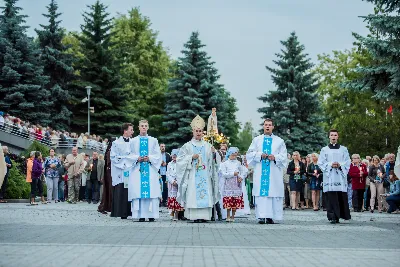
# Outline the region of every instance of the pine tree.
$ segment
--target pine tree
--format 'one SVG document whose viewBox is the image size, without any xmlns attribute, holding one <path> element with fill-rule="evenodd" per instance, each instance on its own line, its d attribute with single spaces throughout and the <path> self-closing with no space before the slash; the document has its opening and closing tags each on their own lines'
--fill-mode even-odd
<svg viewBox="0 0 400 267">
<path fill-rule="evenodd" d="M 375 97 L 383 99 L 395 99 L 400 97 L 400 73 L 399 69 L 400 55 L 400 38 L 399 34 L 400 20 L 400 2 L 396 0 L 365 0 L 376 5 L 375 14 L 371 14 L 362 18 L 368 22 L 371 33 L 368 37 L 363 37 L 358 34 L 354 34 L 358 41 L 362 49 L 366 49 L 373 59 L 370 65 L 358 68 L 357 71 L 361 74 L 361 78 L 346 84 L 345 86 L 356 90 L 367 91 L 371 91 L 375 93 Z"/>
<path fill-rule="evenodd" d="M 179 58 L 177 64 L 177 70 L 176 77 L 170 80 L 166 96 L 165 115 L 163 125 L 169 130 L 162 140 L 170 147 L 179 147 L 191 139 L 191 129 L 190 124 L 196 115 L 203 115 L 203 120 L 206 113 L 204 106 L 204 101 L 201 92 L 201 87 L 207 86 L 209 75 L 208 64 L 206 52 L 201 50 L 204 46 L 198 38 L 199 33 L 193 32 L 189 40 L 184 46 L 185 50 L 182 51 L 183 57 Z"/>
<path fill-rule="evenodd" d="M 320 103 L 316 91 L 318 87 L 317 80 L 311 70 L 313 66 L 307 54 L 304 54 L 305 47 L 300 44 L 294 31 L 287 40 L 281 42 L 284 47 L 281 54 L 275 54 L 279 59 L 273 62 L 279 67 L 277 68 L 266 67 L 272 74 L 272 79 L 277 88 L 277 91 L 272 91 L 267 93 L 259 99 L 268 104 L 267 106 L 259 109 L 258 111 L 263 114 L 262 119 L 269 118 L 274 119 L 275 127 L 275 133 L 285 140 L 287 148 L 290 152 L 297 150 L 303 155 L 313 152 L 318 151 L 324 143 L 325 139 L 325 134 L 321 124 L 323 120 Z"/>
<path fill-rule="evenodd" d="M 245 154 L 247 151 L 252 141 L 254 133 L 254 130 L 251 122 L 249 121 L 248 123 L 247 121 L 238 135 L 238 142 L 237 146 L 242 154 Z"/>
<path fill-rule="evenodd" d="M 112 52 L 117 62 L 121 79 L 121 83 L 129 95 L 128 106 L 128 111 L 131 121 L 137 122 L 144 117 L 149 121 L 151 133 L 160 137 L 163 133 L 162 121 L 164 112 L 165 96 L 166 90 L 168 85 L 170 60 L 160 41 L 157 41 L 157 33 L 151 29 L 151 23 L 148 17 L 143 16 L 140 12 L 139 8 L 135 8 L 129 11 L 127 15 L 121 15 L 115 19 L 114 23 L 112 39 Z"/>
<path fill-rule="evenodd" d="M 106 6 L 98 1 L 93 5 L 88 6 L 89 11 L 83 13 L 84 23 L 81 27 L 82 34 L 75 36 L 79 39 L 82 48 L 82 52 L 84 56 L 77 65 L 80 76 L 80 80 L 75 84 L 79 87 L 71 92 L 75 103 L 73 119 L 70 123 L 78 130 L 85 130 L 87 123 L 87 104 L 80 103 L 87 95 L 85 87 L 88 86 L 92 87 L 91 92 L 91 104 L 94 108 L 94 113 L 91 114 L 91 132 L 101 135 L 115 135 L 120 133 L 120 126 L 127 121 L 127 116 L 125 108 L 126 95 L 123 89 L 119 87 L 119 75 L 116 75 L 113 57 L 110 51 L 110 40 L 111 36 L 112 20 L 106 10 Z"/>
<path fill-rule="evenodd" d="M 51 93 L 51 99 L 53 102 L 50 111 L 52 122 L 52 126 L 57 129 L 69 129 L 70 120 L 72 113 L 69 109 L 69 102 L 70 98 L 68 88 L 74 77 L 74 70 L 72 66 L 74 59 L 73 55 L 66 53 L 66 51 L 69 47 L 64 45 L 62 41 L 65 35 L 65 31 L 59 26 L 61 22 L 57 20 L 61 13 L 57 13 L 58 6 L 55 0 L 51 0 L 49 6 L 47 6 L 48 14 L 43 14 L 43 16 L 49 19 L 49 25 L 39 25 L 44 29 L 42 30 L 35 29 L 38 35 L 39 45 L 41 49 L 41 60 L 44 67 L 44 74 L 49 76 L 50 80 L 46 87 Z"/>
<path fill-rule="evenodd" d="M 34 123 L 39 123 L 45 126 L 51 122 L 49 108 L 54 104 L 49 99 L 51 93 L 44 87 L 48 82 L 48 77 L 43 75 L 43 68 L 40 64 L 39 57 L 40 52 L 34 44 L 31 38 L 27 38 L 26 31 L 28 27 L 24 25 L 26 16 L 20 14 L 21 8 L 16 6 L 17 0 L 5 0 L 5 6 L 1 7 L 2 11 L 0 17 L 0 109 L 10 113 L 24 120 Z"/>
</svg>

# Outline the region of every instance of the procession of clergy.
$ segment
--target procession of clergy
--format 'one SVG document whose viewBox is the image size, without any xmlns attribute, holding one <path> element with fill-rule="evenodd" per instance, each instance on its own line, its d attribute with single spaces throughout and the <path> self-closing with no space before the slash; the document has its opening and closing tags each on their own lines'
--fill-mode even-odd
<svg viewBox="0 0 400 267">
<path fill-rule="evenodd" d="M 168 182 L 168 207 L 174 220 L 185 219 L 195 222 L 206 222 L 214 218 L 214 208 L 222 202 L 223 207 L 226 211 L 226 222 L 235 222 L 236 212 L 244 208 L 244 200 L 245 188 L 243 184 L 248 172 L 246 166 L 237 160 L 239 150 L 233 146 L 229 148 L 226 155 L 226 160 L 222 159 L 211 144 L 203 140 L 205 121 L 197 115 L 191 123 L 193 138 L 181 147 L 172 151 L 172 161 L 168 164 L 166 174 Z M 125 219 L 131 216 L 134 221 L 143 222 L 147 220 L 151 222 L 159 218 L 159 201 L 162 197 L 159 179 L 159 169 L 164 163 L 157 139 L 148 135 L 149 123 L 142 119 L 139 123 L 139 135 L 131 139 L 134 130 L 132 124 L 126 124 L 122 126 L 123 135 L 112 143 L 110 155 L 113 192 L 112 205 L 112 216 Z M 252 194 L 255 199 L 255 210 L 256 220 L 261 224 L 273 224 L 277 221 L 283 221 L 283 210 L 284 188 L 283 176 L 288 166 L 287 152 L 284 140 L 273 134 L 274 126 L 272 119 L 265 119 L 263 127 L 265 133 L 254 138 L 246 154 L 247 165 L 253 168 L 253 185 Z M 339 218 L 350 220 L 350 212 L 347 203 L 347 175 L 350 165 L 350 157 L 346 148 L 337 144 L 338 136 L 337 130 L 331 130 L 329 134 L 330 144 L 322 149 L 318 164 L 323 175 L 323 189 L 327 194 L 327 210 L 328 220 L 332 223 L 339 223 Z"/>
</svg>

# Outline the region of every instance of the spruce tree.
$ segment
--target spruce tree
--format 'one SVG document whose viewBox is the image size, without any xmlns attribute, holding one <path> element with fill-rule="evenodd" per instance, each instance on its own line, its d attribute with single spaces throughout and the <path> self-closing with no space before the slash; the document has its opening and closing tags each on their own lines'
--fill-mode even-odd
<svg viewBox="0 0 400 267">
<path fill-rule="evenodd" d="M 364 37 L 358 34 L 354 34 L 358 41 L 362 49 L 366 49 L 372 57 L 371 65 L 360 67 L 356 70 L 361 74 L 360 78 L 345 84 L 345 86 L 356 90 L 371 91 L 375 93 L 375 97 L 383 99 L 390 99 L 400 98 L 400 73 L 399 69 L 400 55 L 400 37 L 399 33 L 400 21 L 400 2 L 397 0 L 365 0 L 376 5 L 376 11 L 380 11 L 361 18 L 366 20 L 369 25 L 371 33 L 368 37 Z"/>
<path fill-rule="evenodd" d="M 43 14 L 43 16 L 49 19 L 49 25 L 40 25 L 42 30 L 36 29 L 38 36 L 39 45 L 41 49 L 41 60 L 44 67 L 44 74 L 49 76 L 49 82 L 46 86 L 50 92 L 53 104 L 50 108 L 50 112 L 52 121 L 52 126 L 57 129 L 69 129 L 70 120 L 72 113 L 70 110 L 69 105 L 70 98 L 68 88 L 74 77 L 74 70 L 72 66 L 74 58 L 73 55 L 66 53 L 66 51 L 69 47 L 64 45 L 62 41 L 65 35 L 65 31 L 59 26 L 61 22 L 57 20 L 61 13 L 57 13 L 58 6 L 55 0 L 51 0 L 49 6 L 47 6 L 48 14 Z"/>
<path fill-rule="evenodd" d="M 310 60 L 304 52 L 305 48 L 299 42 L 294 31 L 286 41 L 281 41 L 284 48 L 280 54 L 275 54 L 279 59 L 274 61 L 278 68 L 265 67 L 272 73 L 272 80 L 276 87 L 276 91 L 270 91 L 263 96 L 258 98 L 268 105 L 257 110 L 263 114 L 262 119 L 270 118 L 274 120 L 275 126 L 275 133 L 284 139 L 289 152 L 297 150 L 303 155 L 320 150 L 325 141 L 326 136 L 321 124 L 323 120 L 321 105 L 316 91 L 318 87 L 317 79 L 311 71 L 313 65 Z"/>
<path fill-rule="evenodd" d="M 49 99 L 51 93 L 44 87 L 48 82 L 48 77 L 43 75 L 43 68 L 40 64 L 39 57 L 40 52 L 31 39 L 27 37 L 26 32 L 28 27 L 24 25 L 26 16 L 20 14 L 22 9 L 16 6 L 17 0 L 5 0 L 5 6 L 1 7 L 2 11 L 0 17 L 0 109 L 22 119 L 45 126 L 51 122 L 49 108 L 54 104 Z"/>
<path fill-rule="evenodd" d="M 157 33 L 151 29 L 151 23 L 149 18 L 142 15 L 138 7 L 129 11 L 127 15 L 121 15 L 115 19 L 112 31 L 112 45 L 111 50 L 118 65 L 122 85 L 129 95 L 128 100 L 128 112 L 131 121 L 137 122 L 143 118 L 149 120 L 151 134 L 158 136 L 163 135 L 163 130 L 162 123 L 164 111 L 165 97 L 166 90 L 168 85 L 170 60 L 160 41 L 157 41 Z"/>
<path fill-rule="evenodd" d="M 114 61 L 110 49 L 110 43 L 112 23 L 112 19 L 107 12 L 107 7 L 98 1 L 93 5 L 88 6 L 89 11 L 83 13 L 84 23 L 81 27 L 82 34 L 75 36 L 79 39 L 84 57 L 77 64 L 77 69 L 80 73 L 79 82 L 75 83 L 77 88 L 71 91 L 75 102 L 73 118 L 71 123 L 75 129 L 83 131 L 87 128 L 87 103 L 82 104 L 81 102 L 87 95 L 85 87 L 90 85 L 91 89 L 91 104 L 94 108 L 94 113 L 91 114 L 91 132 L 101 135 L 119 135 L 121 124 L 127 122 L 127 115 L 125 109 L 126 94 L 119 84 L 119 76 L 115 71 Z"/>
</svg>

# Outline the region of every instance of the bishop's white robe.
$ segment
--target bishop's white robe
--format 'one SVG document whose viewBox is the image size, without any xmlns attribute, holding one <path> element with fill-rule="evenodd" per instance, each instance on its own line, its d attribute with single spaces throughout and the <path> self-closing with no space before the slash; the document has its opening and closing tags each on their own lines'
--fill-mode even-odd
<svg viewBox="0 0 400 267">
<path fill-rule="evenodd" d="M 254 138 L 247 152 L 246 157 L 248 164 L 254 167 L 253 182 L 253 187 L 252 194 L 255 198 L 256 218 L 262 219 L 266 218 L 270 218 L 274 220 L 283 220 L 283 203 L 284 191 L 283 174 L 286 170 L 287 160 L 287 152 L 285 143 L 281 138 L 272 134 L 271 136 L 261 135 Z M 275 156 L 275 161 L 262 160 L 261 155 L 264 153 Z M 266 169 L 266 164 L 269 164 Z"/>
<path fill-rule="evenodd" d="M 161 153 L 157 139 L 150 136 L 136 136 L 132 141 L 133 159 L 134 157 L 135 163 L 132 173 L 129 180 L 128 195 L 129 200 L 132 200 L 132 218 L 159 218 L 159 200 L 161 197 L 161 191 L 159 179 L 160 176 L 158 172 L 160 168 L 162 161 Z M 149 167 L 148 172 L 141 169 L 141 165 L 137 158 L 145 156 L 146 154 L 149 158 Z M 144 142 L 147 141 L 148 153 L 141 154 L 141 142 Z"/>
<path fill-rule="evenodd" d="M 178 189 L 177 200 L 185 209 L 185 216 L 190 220 L 210 220 L 212 216 L 212 208 L 219 199 L 218 180 L 217 172 L 210 144 L 204 141 L 191 140 L 184 145 L 180 149 L 176 165 L 176 172 L 178 184 Z M 192 159 L 193 154 L 201 154 L 201 162 Z"/>
</svg>

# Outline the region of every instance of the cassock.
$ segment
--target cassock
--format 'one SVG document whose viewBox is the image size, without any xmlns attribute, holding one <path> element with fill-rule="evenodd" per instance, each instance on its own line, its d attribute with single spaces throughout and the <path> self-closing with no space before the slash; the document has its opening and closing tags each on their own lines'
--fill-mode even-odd
<svg viewBox="0 0 400 267">
<path fill-rule="evenodd" d="M 351 219 L 348 203 L 347 188 L 348 187 L 347 178 L 351 162 L 347 148 L 338 144 L 331 144 L 322 149 L 319 156 L 318 163 L 323 173 L 323 192 L 327 193 L 327 216 L 329 221 L 338 222 L 339 218 L 347 220 Z M 337 162 L 340 164 L 340 168 L 332 168 L 332 163 Z"/>
<path fill-rule="evenodd" d="M 112 185 L 111 166 L 111 158 L 110 160 L 111 147 L 112 143 L 109 143 L 105 153 L 105 161 L 103 185 L 102 199 L 98 207 L 98 211 L 104 213 L 111 212 L 112 208 L 112 189 L 113 189 Z"/>
<path fill-rule="evenodd" d="M 129 180 L 129 200 L 132 200 L 132 218 L 159 218 L 159 200 L 161 197 L 161 189 L 159 180 L 160 176 L 158 172 L 162 162 L 162 157 L 157 138 L 149 136 L 138 136 L 132 139 L 133 147 L 133 157 L 135 162 L 132 174 Z M 149 161 L 147 162 L 138 162 L 138 157 L 144 157 L 148 155 Z"/>
<path fill-rule="evenodd" d="M 132 173 L 133 168 L 135 163 L 136 163 L 134 155 L 132 152 L 133 141 L 129 138 L 120 137 L 112 143 L 110 154 L 111 168 L 111 173 L 113 190 L 112 197 L 113 198 L 112 205 L 111 217 L 118 217 L 125 218 L 131 215 L 130 204 L 128 200 L 128 181 Z"/>
<path fill-rule="evenodd" d="M 261 135 L 254 138 L 247 152 L 246 157 L 248 164 L 254 167 L 253 182 L 253 188 L 252 193 L 255 198 L 256 218 L 261 219 L 270 218 L 274 220 L 283 220 L 283 205 L 284 191 L 283 174 L 286 170 L 287 162 L 287 152 L 285 143 L 281 138 L 272 134 L 273 135 Z M 275 161 L 270 161 L 267 159 L 263 160 L 261 157 L 263 153 L 275 156 Z"/>
<path fill-rule="evenodd" d="M 212 216 L 212 209 L 214 204 L 219 200 L 218 177 L 212 150 L 210 144 L 202 140 L 200 141 L 193 139 L 192 140 L 183 145 L 178 154 L 176 166 L 176 170 L 178 185 L 178 190 L 177 201 L 185 208 L 185 217 L 191 220 L 210 220 Z M 191 157 L 195 154 L 201 155 L 195 160 Z"/>
</svg>

